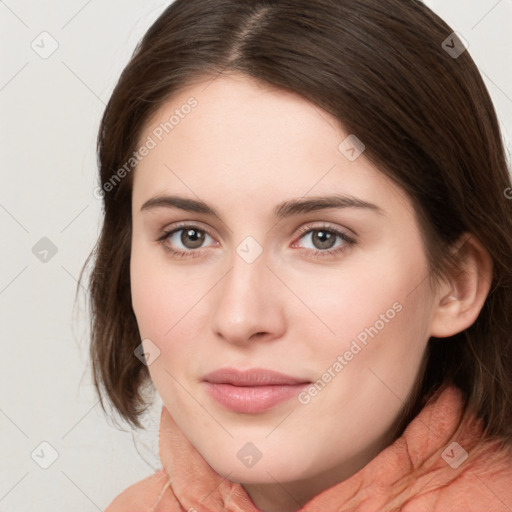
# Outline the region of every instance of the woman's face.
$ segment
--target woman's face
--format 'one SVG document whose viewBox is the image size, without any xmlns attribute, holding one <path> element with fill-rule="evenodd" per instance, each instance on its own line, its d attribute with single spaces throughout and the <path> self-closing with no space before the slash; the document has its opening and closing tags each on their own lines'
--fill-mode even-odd
<svg viewBox="0 0 512 512">
<path fill-rule="evenodd" d="M 343 131 L 335 118 L 299 96 L 260 85 L 241 75 L 232 75 L 189 87 L 168 101 L 149 122 L 139 142 L 146 145 L 134 175 L 131 280 L 133 304 L 145 350 L 153 355 L 149 370 L 156 389 L 181 430 L 215 470 L 255 491 L 262 484 L 286 483 L 299 501 L 355 473 L 389 443 L 392 427 L 416 379 L 429 336 L 434 300 L 428 284 L 428 268 L 420 231 L 410 201 L 395 184 L 368 161 L 359 143 Z M 256 380 L 234 380 L 233 374 L 207 377 L 213 371 L 226 369 L 275 371 L 288 377 L 252 375 Z"/>
</svg>

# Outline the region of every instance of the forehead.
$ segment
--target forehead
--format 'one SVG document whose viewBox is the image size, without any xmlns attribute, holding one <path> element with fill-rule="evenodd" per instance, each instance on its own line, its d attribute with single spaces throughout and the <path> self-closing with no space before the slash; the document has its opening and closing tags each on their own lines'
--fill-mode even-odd
<svg viewBox="0 0 512 512">
<path fill-rule="evenodd" d="M 297 94 L 277 89 L 242 75 L 233 74 L 215 78 L 207 78 L 178 92 L 162 105 L 146 124 L 139 143 L 150 140 L 152 148 L 136 167 L 134 186 L 134 203 L 140 203 L 150 195 L 176 189 L 202 195 L 221 190 L 224 198 L 233 195 L 249 198 L 280 198 L 284 195 L 296 197 L 311 193 L 316 195 L 335 189 L 339 192 L 362 195 L 369 200 L 383 194 L 402 195 L 400 190 L 362 155 L 355 160 L 349 160 L 343 152 L 345 142 L 350 135 L 336 118 Z"/>
</svg>

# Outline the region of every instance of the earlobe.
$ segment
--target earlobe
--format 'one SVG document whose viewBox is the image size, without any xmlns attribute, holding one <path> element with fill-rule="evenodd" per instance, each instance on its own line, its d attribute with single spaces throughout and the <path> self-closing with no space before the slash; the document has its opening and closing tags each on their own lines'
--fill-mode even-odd
<svg viewBox="0 0 512 512">
<path fill-rule="evenodd" d="M 485 247 L 473 235 L 465 233 L 459 240 L 454 249 L 459 263 L 457 268 L 453 269 L 440 286 L 434 306 L 433 315 L 431 323 L 430 336 L 442 338 L 452 336 L 471 326 L 476 320 L 488 295 L 491 286 L 493 270 L 493 264 L 492 259 Z"/>
</svg>

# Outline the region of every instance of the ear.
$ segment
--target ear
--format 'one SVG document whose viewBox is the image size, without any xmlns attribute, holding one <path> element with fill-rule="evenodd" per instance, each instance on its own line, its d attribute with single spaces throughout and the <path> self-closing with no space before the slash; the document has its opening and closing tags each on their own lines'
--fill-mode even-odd
<svg viewBox="0 0 512 512">
<path fill-rule="evenodd" d="M 471 234 L 465 233 L 452 248 L 456 254 L 459 264 L 456 269 L 452 269 L 440 285 L 436 297 L 431 324 L 430 335 L 439 338 L 452 336 L 471 326 L 476 320 L 488 295 L 492 281 L 493 269 L 493 260 L 484 246 Z"/>
</svg>

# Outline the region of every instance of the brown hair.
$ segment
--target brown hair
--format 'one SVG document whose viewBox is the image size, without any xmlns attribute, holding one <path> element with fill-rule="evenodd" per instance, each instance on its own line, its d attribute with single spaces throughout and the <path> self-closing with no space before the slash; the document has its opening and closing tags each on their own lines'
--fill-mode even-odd
<svg viewBox="0 0 512 512">
<path fill-rule="evenodd" d="M 476 66 L 466 50 L 457 58 L 443 47 L 443 40 L 455 46 L 450 27 L 418 0 L 175 0 L 147 31 L 123 72 L 104 113 L 98 137 L 100 185 L 104 186 L 132 155 L 145 124 L 170 96 L 196 81 L 227 71 L 239 72 L 280 89 L 297 93 L 335 116 L 349 133 L 355 134 L 366 146 L 365 156 L 405 190 L 416 208 L 432 273 L 427 277 L 433 282 L 457 261 L 450 256 L 449 248 L 465 232 L 473 233 L 494 259 L 492 288 L 475 324 L 449 339 L 430 339 L 425 360 L 415 390 L 400 419 L 399 432 L 417 414 L 427 398 L 444 383 L 452 382 L 463 391 L 467 411 L 475 411 L 485 422 L 487 435 L 512 442 L 512 202 L 504 196 L 511 184 L 495 109 Z M 90 350 L 95 384 L 104 410 L 103 393 L 126 421 L 139 428 L 139 417 L 147 405 L 141 391 L 150 381 L 148 370 L 133 354 L 141 342 L 130 294 L 131 197 L 133 173 L 129 173 L 113 189 L 103 195 L 104 219 L 99 241 L 86 263 L 95 258 L 89 281 L 92 341 Z"/>
</svg>

